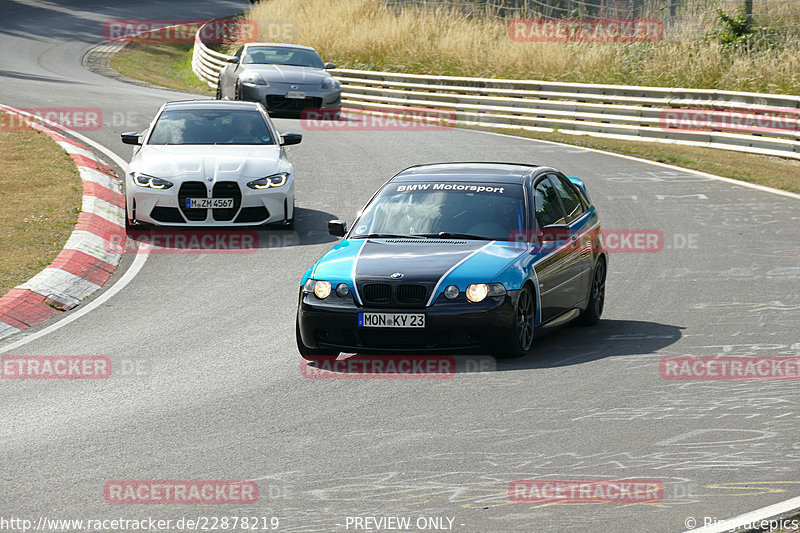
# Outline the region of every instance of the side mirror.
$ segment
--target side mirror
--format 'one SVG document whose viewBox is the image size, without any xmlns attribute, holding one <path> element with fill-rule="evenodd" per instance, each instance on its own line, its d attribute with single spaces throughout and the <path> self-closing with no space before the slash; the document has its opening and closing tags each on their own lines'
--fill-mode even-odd
<svg viewBox="0 0 800 533">
<path fill-rule="evenodd" d="M 121 139 L 124 144 L 137 145 L 142 145 L 142 134 L 134 132 L 121 133 Z"/>
<path fill-rule="evenodd" d="M 328 222 L 328 231 L 330 235 L 338 237 L 342 237 L 346 234 L 347 230 L 347 222 L 343 220 L 332 220 Z"/>
<path fill-rule="evenodd" d="M 299 144 L 302 140 L 302 134 L 298 133 L 286 133 L 281 136 L 281 146 L 292 145 Z"/>
<path fill-rule="evenodd" d="M 334 63 L 330 62 L 326 62 L 324 65 L 324 69 L 328 70 L 332 69 L 336 69 L 336 65 Z"/>
<path fill-rule="evenodd" d="M 234 64 L 238 64 L 240 58 L 235 56 L 227 59 L 226 60 L 227 63 Z"/>
<path fill-rule="evenodd" d="M 563 224 L 554 224 L 543 227 L 545 228 L 537 231 L 537 237 L 539 237 L 539 242 L 553 242 L 566 241 L 570 239 L 570 229 L 569 225 Z"/>
</svg>

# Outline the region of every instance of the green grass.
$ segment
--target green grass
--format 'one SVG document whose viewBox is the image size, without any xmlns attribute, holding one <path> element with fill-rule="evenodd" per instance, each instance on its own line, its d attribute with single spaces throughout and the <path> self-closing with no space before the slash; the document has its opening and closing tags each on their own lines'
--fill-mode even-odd
<svg viewBox="0 0 800 533">
<path fill-rule="evenodd" d="M 203 94 L 214 94 L 215 90 L 209 87 L 206 82 L 199 80 L 192 70 L 191 66 L 192 56 L 192 45 L 187 43 L 144 43 L 132 42 L 111 58 L 110 63 L 111 67 L 126 76 L 156 85 L 187 92 Z"/>
</svg>

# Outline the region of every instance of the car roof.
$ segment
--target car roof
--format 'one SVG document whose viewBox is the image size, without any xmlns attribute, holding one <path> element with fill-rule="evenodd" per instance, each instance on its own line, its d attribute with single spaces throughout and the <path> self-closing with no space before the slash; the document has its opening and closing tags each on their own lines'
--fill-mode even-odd
<svg viewBox="0 0 800 533">
<path fill-rule="evenodd" d="M 407 168 L 393 177 L 390 181 L 435 181 L 445 179 L 449 181 L 488 182 L 509 183 L 523 183 L 533 170 L 540 167 L 535 165 L 513 163 L 485 162 L 459 162 L 457 163 L 444 163 L 420 165 Z"/>
<path fill-rule="evenodd" d="M 257 42 L 255 43 L 249 43 L 245 44 L 245 48 L 261 46 L 267 46 L 288 48 L 292 48 L 303 49 L 307 50 L 316 51 L 313 47 L 293 44 L 285 43 L 258 42 Z"/>
<path fill-rule="evenodd" d="M 227 110 L 234 108 L 244 108 L 256 110 L 259 109 L 259 103 L 246 101 L 232 101 L 208 99 L 194 100 L 175 101 L 164 104 L 164 108 L 173 110 L 178 109 L 188 109 L 197 108 Z"/>
</svg>

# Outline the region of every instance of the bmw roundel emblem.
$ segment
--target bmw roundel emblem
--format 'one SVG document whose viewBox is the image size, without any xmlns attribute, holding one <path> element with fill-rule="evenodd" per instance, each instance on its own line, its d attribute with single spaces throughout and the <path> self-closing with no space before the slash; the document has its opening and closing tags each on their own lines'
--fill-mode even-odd
<svg viewBox="0 0 800 533">
<path fill-rule="evenodd" d="M 403 277 L 403 274 L 399 272 L 394 272 L 396 273 L 393 273 L 389 276 L 393 279 L 399 279 Z"/>
</svg>

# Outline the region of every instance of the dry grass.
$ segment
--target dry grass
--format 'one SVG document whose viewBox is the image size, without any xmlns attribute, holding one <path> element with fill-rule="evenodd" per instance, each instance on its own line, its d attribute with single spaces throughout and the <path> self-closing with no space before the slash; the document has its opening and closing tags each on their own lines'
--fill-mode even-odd
<svg viewBox="0 0 800 533">
<path fill-rule="evenodd" d="M 72 230 L 81 208 L 82 186 L 79 175 L 71 158 L 47 136 L 34 130 L 8 131 L 0 128 L 0 233 L 0 297 L 15 286 L 25 282 L 49 264 L 61 250 Z M 8 125 L 8 116 L 0 112 L 0 123 Z"/>
<path fill-rule="evenodd" d="M 657 43 L 532 43 L 514 42 L 509 38 L 507 23 L 500 19 L 475 17 L 444 8 L 406 8 L 398 13 L 378 0 L 270 0 L 255 5 L 245 17 L 257 20 L 262 31 L 261 40 L 295 42 L 315 47 L 323 57 L 343 67 L 418 73 L 599 83 L 710 88 L 800 94 L 800 38 L 785 35 L 756 50 L 731 51 L 716 43 L 699 39 L 698 35 L 714 26 L 714 11 L 706 6 L 700 11 L 692 1 L 681 17 L 686 23 L 670 29 L 665 40 Z M 790 20 L 793 13 L 800 14 L 800 3 L 772 2 L 756 2 L 761 21 Z M 726 0 L 722 3 L 729 8 L 737 3 Z M 274 28 L 291 28 L 282 34 Z"/>
</svg>

